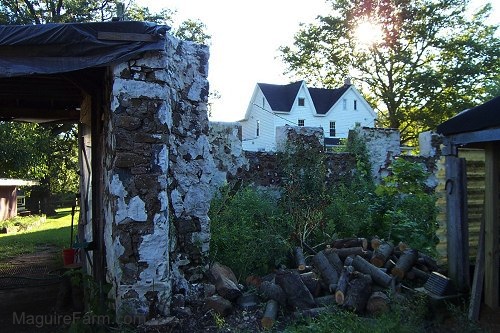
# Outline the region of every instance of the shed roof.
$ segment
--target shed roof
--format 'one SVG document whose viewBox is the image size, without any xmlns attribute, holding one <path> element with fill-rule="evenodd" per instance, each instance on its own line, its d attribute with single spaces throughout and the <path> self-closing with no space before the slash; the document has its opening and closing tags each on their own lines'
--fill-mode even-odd
<svg viewBox="0 0 500 333">
<path fill-rule="evenodd" d="M 437 126 L 437 132 L 444 135 L 449 135 L 477 131 L 492 128 L 500 127 L 500 95 L 482 104 L 470 109 L 463 111 Z"/>
<path fill-rule="evenodd" d="M 162 50 L 165 46 L 164 36 L 169 27 L 147 22 L 123 21 L 115 22 L 77 23 L 58 23 L 38 25 L 0 25 L 0 77 L 26 76 L 24 75 L 63 73 L 93 67 L 105 66 L 115 62 L 123 62 L 142 52 L 154 50 Z"/>
</svg>

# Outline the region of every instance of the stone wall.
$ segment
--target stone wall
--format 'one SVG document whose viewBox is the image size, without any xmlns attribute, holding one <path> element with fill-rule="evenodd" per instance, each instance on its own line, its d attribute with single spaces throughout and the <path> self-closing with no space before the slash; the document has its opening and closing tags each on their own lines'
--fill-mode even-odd
<svg viewBox="0 0 500 333">
<path fill-rule="evenodd" d="M 110 108 L 104 119 L 104 136 L 105 232 L 104 236 L 106 249 L 107 278 L 113 287 L 111 294 L 115 299 L 118 318 L 133 316 L 144 320 L 157 314 L 168 314 L 172 295 L 180 292 L 189 295 L 197 281 L 201 280 L 209 245 L 208 193 L 210 180 L 215 170 L 207 138 L 208 128 L 207 106 L 208 86 L 207 78 L 209 53 L 207 47 L 179 40 L 167 34 L 165 51 L 150 53 L 112 68 L 112 87 Z"/>
</svg>

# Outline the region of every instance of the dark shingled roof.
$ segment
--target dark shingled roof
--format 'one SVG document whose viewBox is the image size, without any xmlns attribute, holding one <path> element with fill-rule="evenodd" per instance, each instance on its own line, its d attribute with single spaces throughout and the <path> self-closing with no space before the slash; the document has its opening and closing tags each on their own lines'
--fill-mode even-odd
<svg viewBox="0 0 500 333">
<path fill-rule="evenodd" d="M 348 85 L 343 86 L 343 87 L 335 89 L 311 88 L 308 89 L 318 114 L 326 114 L 331 108 L 347 90 L 350 86 Z"/>
<path fill-rule="evenodd" d="M 286 85 L 278 85 L 262 83 L 258 83 L 258 85 L 262 91 L 265 97 L 269 103 L 273 111 L 281 111 L 288 112 L 291 110 L 299 89 L 304 81 L 299 81 Z"/>
<path fill-rule="evenodd" d="M 259 86 L 270 105 L 273 111 L 289 112 L 291 109 L 303 81 L 299 81 L 286 85 L 281 85 L 258 83 Z M 308 88 L 310 94 L 317 112 L 319 114 L 326 114 L 330 109 L 346 91 L 349 87 L 349 84 L 336 89 L 312 88 Z"/>
<path fill-rule="evenodd" d="M 437 126 L 437 132 L 441 134 L 446 135 L 482 130 L 488 128 L 500 127 L 500 96 L 497 97 L 492 99 L 485 103 L 470 109 L 463 111 L 455 116 Z"/>
</svg>

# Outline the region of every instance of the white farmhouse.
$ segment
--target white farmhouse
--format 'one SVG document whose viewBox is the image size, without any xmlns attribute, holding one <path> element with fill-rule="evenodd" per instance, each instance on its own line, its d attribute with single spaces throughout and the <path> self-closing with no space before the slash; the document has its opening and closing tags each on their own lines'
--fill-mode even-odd
<svg viewBox="0 0 500 333">
<path fill-rule="evenodd" d="M 308 88 L 305 81 L 300 81 L 285 85 L 257 83 L 244 118 L 238 122 L 242 125 L 243 149 L 249 151 L 276 151 L 276 127 L 288 125 L 293 126 L 322 127 L 324 131 L 326 147 L 338 144 L 341 138 L 347 138 L 348 131 L 358 125 L 365 127 L 375 127 L 376 114 L 374 111 L 348 79 L 343 86 L 336 89 Z"/>
</svg>

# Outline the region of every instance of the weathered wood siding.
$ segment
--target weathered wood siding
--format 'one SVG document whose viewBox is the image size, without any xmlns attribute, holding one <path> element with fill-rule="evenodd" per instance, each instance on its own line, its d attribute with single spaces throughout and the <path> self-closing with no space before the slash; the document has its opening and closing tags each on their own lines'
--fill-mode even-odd
<svg viewBox="0 0 500 333">
<path fill-rule="evenodd" d="M 467 173 L 468 218 L 469 230 L 469 258 L 473 264 L 477 253 L 477 247 L 479 239 L 479 231 L 483 212 L 485 180 L 485 159 L 484 150 L 480 149 L 460 149 L 458 156 L 466 159 Z M 445 160 L 443 156 L 438 162 L 438 175 L 439 183 L 435 190 L 438 196 L 437 205 L 439 209 L 438 217 L 439 227 L 437 234 L 440 241 L 437 247 L 439 263 L 447 263 L 447 224 L 445 183 L 446 181 L 444 164 Z"/>
</svg>

